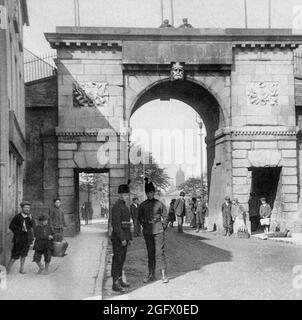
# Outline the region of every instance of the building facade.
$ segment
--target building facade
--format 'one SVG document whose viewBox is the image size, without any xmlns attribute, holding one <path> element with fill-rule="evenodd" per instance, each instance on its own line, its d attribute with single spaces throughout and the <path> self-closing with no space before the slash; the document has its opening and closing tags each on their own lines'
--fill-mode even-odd
<svg viewBox="0 0 302 320">
<path fill-rule="evenodd" d="M 295 35 L 288 29 L 250 29 L 191 29 L 187 30 L 173 29 L 165 30 L 154 28 L 84 28 L 58 27 L 56 33 L 46 34 L 47 39 L 58 54 L 58 124 L 56 131 L 58 142 L 58 192 L 63 201 L 68 224 L 77 231 L 75 223 L 78 212 L 78 195 L 75 188 L 78 173 L 87 170 L 109 172 L 111 206 L 116 199 L 118 185 L 126 182 L 129 175 L 129 157 L 128 140 L 130 118 L 135 111 L 147 102 L 157 99 L 177 99 L 190 105 L 201 117 L 207 132 L 207 174 L 209 190 L 209 223 L 218 228 L 222 227 L 221 205 L 226 195 L 236 198 L 248 209 L 249 194 L 254 191 L 258 197 L 265 196 L 273 208 L 273 225 L 284 224 L 293 231 L 301 231 L 302 224 L 300 207 L 302 186 L 299 148 L 300 110 L 295 102 L 296 82 L 294 74 L 294 51 L 302 42 L 301 36 Z"/>
<path fill-rule="evenodd" d="M 0 0 L 0 264 L 4 264 L 7 262 L 11 244 L 11 240 L 12 236 L 8 229 L 9 222 L 19 209 L 19 205 L 23 197 L 23 186 L 25 155 L 26 151 L 25 138 L 25 107 L 24 84 L 23 57 L 23 26 L 29 24 L 26 0 Z"/>
</svg>

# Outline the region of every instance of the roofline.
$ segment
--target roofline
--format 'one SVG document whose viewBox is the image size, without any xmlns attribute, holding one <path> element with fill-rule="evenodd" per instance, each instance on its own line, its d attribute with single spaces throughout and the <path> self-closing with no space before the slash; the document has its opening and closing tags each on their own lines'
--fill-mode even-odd
<svg viewBox="0 0 302 320">
<path fill-rule="evenodd" d="M 148 41 L 206 41 L 244 43 L 247 42 L 262 42 L 266 43 L 283 42 L 300 45 L 302 42 L 302 31 L 298 34 L 298 30 L 288 29 L 256 29 L 228 28 L 224 29 L 206 28 L 179 29 L 175 28 L 132 28 L 110 27 L 57 27 L 55 33 L 45 33 L 45 37 L 51 44 L 60 43 L 92 42 L 105 41 Z"/>
</svg>

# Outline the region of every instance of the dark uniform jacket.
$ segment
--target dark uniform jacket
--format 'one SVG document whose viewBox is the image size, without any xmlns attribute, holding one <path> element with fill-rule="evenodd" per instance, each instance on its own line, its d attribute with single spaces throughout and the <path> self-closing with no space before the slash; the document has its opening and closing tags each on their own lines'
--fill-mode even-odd
<svg viewBox="0 0 302 320">
<path fill-rule="evenodd" d="M 49 225 L 44 226 L 42 225 L 38 225 L 34 227 L 34 231 L 35 241 L 34 248 L 32 249 L 36 250 L 41 251 L 45 249 L 45 245 L 46 246 L 50 249 L 52 248 L 52 240 L 49 240 L 49 236 L 52 235 L 53 237 L 54 233 L 54 232 L 51 226 Z"/>
<path fill-rule="evenodd" d="M 53 229 L 54 228 L 62 228 L 66 226 L 65 223 L 64 216 L 63 212 L 61 208 L 58 208 L 54 206 L 49 211 L 50 222 Z"/>
<path fill-rule="evenodd" d="M 118 239 L 121 241 L 127 240 L 131 240 L 132 238 L 131 231 L 130 212 L 124 201 L 119 199 L 113 206 L 112 209 L 112 226 L 113 230 L 111 235 L 112 239 Z"/>
<path fill-rule="evenodd" d="M 139 221 L 143 228 L 143 235 L 149 235 L 158 234 L 164 231 L 167 226 L 169 221 L 167 211 L 165 205 L 160 201 L 156 199 L 150 199 L 152 200 L 147 199 L 139 205 Z"/>
<path fill-rule="evenodd" d="M 21 213 L 15 216 L 12 220 L 9 226 L 10 230 L 14 233 L 13 242 L 16 243 L 24 242 L 28 241 L 29 244 L 31 244 L 33 240 L 33 234 L 32 229 L 34 225 L 34 221 L 28 217 L 24 218 Z M 25 223 L 26 229 L 24 229 L 24 221 Z"/>
<path fill-rule="evenodd" d="M 179 198 L 175 201 L 174 208 L 176 216 L 182 217 L 186 215 L 186 205 L 185 200 L 183 200 L 180 198 Z"/>
</svg>

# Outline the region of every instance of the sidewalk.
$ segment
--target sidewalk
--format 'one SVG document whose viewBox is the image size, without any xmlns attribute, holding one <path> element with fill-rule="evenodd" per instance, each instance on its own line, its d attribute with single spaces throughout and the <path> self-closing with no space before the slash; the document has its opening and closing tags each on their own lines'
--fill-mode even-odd
<svg viewBox="0 0 302 320">
<path fill-rule="evenodd" d="M 264 232 L 259 234 L 255 234 L 250 237 L 261 240 L 269 240 L 274 241 L 288 243 L 300 246 L 302 246 L 302 234 L 300 233 L 294 233 L 293 232 L 292 237 L 288 237 L 268 238 L 266 239 Z"/>
<path fill-rule="evenodd" d="M 107 225 L 99 223 L 80 227 L 82 230 L 80 234 L 73 238 L 66 238 L 69 244 L 67 251 L 67 256 L 63 258 L 53 258 L 51 263 L 49 275 L 37 275 L 37 268 L 36 264 L 32 262 L 33 250 L 31 250 L 27 259 L 25 268 L 26 274 L 22 275 L 18 273 L 19 263 L 17 261 L 8 277 L 7 291 L 0 291 L 0 300 L 71 300 L 84 299 L 93 296 L 98 296 L 101 300 L 107 241 Z"/>
</svg>

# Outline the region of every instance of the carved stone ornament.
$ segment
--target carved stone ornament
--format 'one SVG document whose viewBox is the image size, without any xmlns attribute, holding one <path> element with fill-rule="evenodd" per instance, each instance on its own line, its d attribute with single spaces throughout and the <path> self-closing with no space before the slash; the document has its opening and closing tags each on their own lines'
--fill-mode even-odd
<svg viewBox="0 0 302 320">
<path fill-rule="evenodd" d="M 109 101 L 108 83 L 104 82 L 74 82 L 73 89 L 73 98 L 75 107 L 106 107 Z"/>
<path fill-rule="evenodd" d="M 182 65 L 178 62 L 172 64 L 170 74 L 171 81 L 180 80 L 184 80 L 184 66 Z"/>
<path fill-rule="evenodd" d="M 247 89 L 248 105 L 257 106 L 277 106 L 279 103 L 279 83 L 275 82 L 254 82 L 256 83 L 248 84 Z"/>
</svg>

